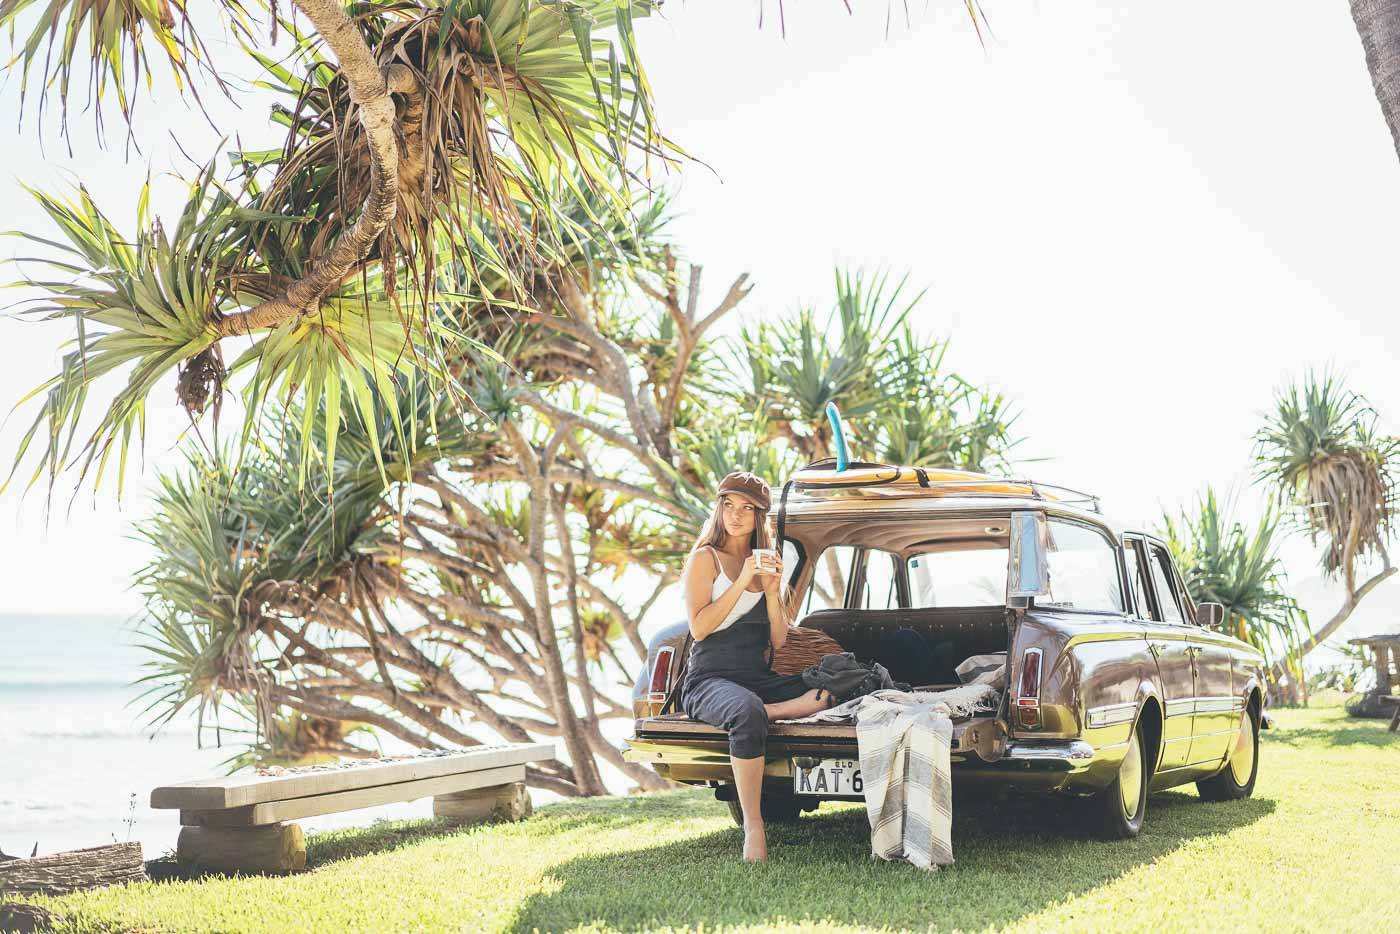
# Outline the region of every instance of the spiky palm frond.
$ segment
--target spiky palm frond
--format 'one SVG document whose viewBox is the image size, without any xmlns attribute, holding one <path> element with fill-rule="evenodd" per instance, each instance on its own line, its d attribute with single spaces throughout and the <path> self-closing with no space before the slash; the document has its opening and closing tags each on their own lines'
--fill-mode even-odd
<svg viewBox="0 0 1400 934">
<path fill-rule="evenodd" d="M 845 417 L 857 423 L 885 400 L 882 378 L 900 367 L 898 336 L 908 316 L 922 296 L 922 292 L 908 298 L 904 278 L 892 284 L 885 272 L 873 276 L 836 270 L 836 300 L 830 314 L 821 321 L 813 309 L 801 309 L 793 317 L 775 324 L 762 321 L 741 331 L 736 365 L 748 373 L 749 381 L 742 394 L 742 408 L 759 410 L 810 459 L 827 453 L 829 434 L 824 415 L 827 403 L 838 402 Z"/>
<path fill-rule="evenodd" d="M 788 445 L 774 444 L 774 429 L 761 417 L 737 417 L 717 418 L 712 407 L 710 417 L 690 427 L 677 429 L 677 450 L 681 452 L 682 461 L 678 469 L 677 504 L 685 508 L 685 517 L 675 520 L 675 543 L 669 551 L 683 557 L 697 537 L 715 506 L 714 491 L 723 477 L 732 470 L 749 470 L 776 487 L 803 463 L 801 455 Z"/>
<path fill-rule="evenodd" d="M 153 658 L 146 666 L 151 672 L 137 682 L 146 686 L 147 711 L 155 723 L 167 722 L 192 705 L 197 709 L 197 726 L 202 733 L 206 717 L 217 718 L 231 696 L 250 690 L 259 674 L 249 648 L 249 633 L 243 611 L 246 598 L 266 574 L 269 553 L 287 542 L 296 530 L 257 524 L 238 509 L 244 500 L 239 481 L 227 470 L 191 457 L 187 473 L 162 476 L 153 515 L 136 527 L 137 538 L 151 547 L 154 559 L 135 580 L 147 603 L 143 631 Z"/>
<path fill-rule="evenodd" d="M 72 322 L 76 336 L 57 373 L 19 402 L 45 393 L 45 402 L 18 447 L 11 480 L 36 437 L 44 441 L 30 484 L 47 471 L 51 485 L 58 472 L 77 462 L 84 477 L 95 464 L 99 483 L 109 455 L 117 451 L 119 492 L 132 437 L 143 438 L 146 400 L 153 387 L 171 370 L 183 369 L 178 388 L 182 403 L 194 415 L 221 397 L 222 369 L 216 346 L 218 335 L 214 322 L 229 298 L 221 273 L 227 262 L 226 236 L 235 207 L 222 191 L 211 194 L 212 174 L 207 168 L 192 184 L 184 211 L 170 234 L 147 218 L 147 191 L 143 191 L 138 211 L 136 239 L 124 237 L 81 187 L 74 200 L 66 201 L 29 189 L 66 239 L 66 243 L 20 232 L 22 238 L 51 249 L 57 256 L 21 259 L 49 267 L 47 277 L 22 273 L 15 285 L 41 290 L 45 297 L 31 301 L 22 313 L 39 318 Z M 74 450 L 73 446 L 86 399 L 99 378 L 126 371 L 126 385 L 113 396 L 95 430 Z"/>
<path fill-rule="evenodd" d="M 240 464 L 226 454 L 216 462 L 192 455 L 183 471 L 162 474 L 152 515 L 137 524 L 137 537 L 148 544 L 154 558 L 136 579 L 145 601 L 147 646 L 155 655 L 146 678 L 148 710 L 161 723 L 194 704 L 202 719 L 255 696 L 259 680 L 271 680 L 276 673 L 257 654 L 257 638 L 267 588 L 279 589 L 289 582 L 309 593 L 336 587 L 355 562 L 379 544 L 384 533 L 378 518 L 387 494 L 381 478 L 381 462 L 397 477 L 407 472 L 382 403 L 373 407 L 378 436 L 390 438 L 381 449 L 358 419 L 347 419 L 341 430 L 333 477 L 324 496 L 302 490 L 285 480 L 305 446 L 301 432 L 324 433 L 323 421 L 305 418 L 295 406 L 270 414 L 260 443 L 249 446 Z M 320 437 L 312 447 L 322 452 L 329 448 Z M 409 413 L 399 412 L 398 421 L 408 420 Z M 451 433 L 449 420 L 438 421 Z M 420 411 L 426 425 L 434 420 Z M 444 439 L 430 435 L 430 444 Z"/>
<path fill-rule="evenodd" d="M 1279 514 L 1270 508 L 1252 531 L 1233 517 L 1230 503 L 1220 506 L 1215 491 L 1209 487 L 1192 512 L 1181 511 L 1177 517 L 1164 515 L 1160 528 L 1193 596 L 1199 601 L 1220 603 L 1224 608 L 1222 630 L 1253 645 L 1264 654 L 1270 665 L 1281 660 L 1295 677 L 1301 677 L 1301 645 L 1311 632 L 1307 615 L 1292 596 L 1279 553 Z"/>
<path fill-rule="evenodd" d="M 149 393 L 164 372 L 180 367 L 182 400 L 193 413 L 220 396 L 225 370 L 217 342 L 225 336 L 269 329 L 233 369 L 254 374 L 247 392 L 250 431 L 268 400 L 300 402 L 305 419 L 323 418 L 330 451 L 299 453 L 303 483 L 312 459 L 333 462 L 341 412 L 352 410 L 371 428 L 380 422 L 370 403 L 380 397 L 389 415 L 399 412 L 395 394 L 414 369 L 440 378 L 448 372 L 472 321 L 449 321 L 443 304 L 507 309 L 528 301 L 538 271 L 575 258 L 607 268 L 598 247 L 615 251 L 621 264 L 638 245 L 628 181 L 643 157 L 669 158 L 675 153 L 655 129 L 649 93 L 636 53 L 633 19 L 652 9 L 646 0 L 533 3 L 522 0 L 454 0 L 448 3 L 379 0 L 354 6 L 351 17 L 385 68 L 408 69 L 418 83 L 397 102 L 397 129 L 400 152 L 397 221 L 344 271 L 337 247 L 361 219 L 373 173 L 366 137 L 338 68 L 318 56 L 319 37 L 297 43 L 305 75 L 260 56 L 268 87 L 292 96 L 287 146 L 275 153 L 233 153 L 237 195 L 211 184 L 212 168 L 204 169 L 174 238 L 168 238 L 141 211 L 136 237 L 125 241 L 87 199 L 74 211 L 40 194 L 78 249 L 50 264 L 84 284 L 26 279 L 51 297 L 49 311 L 76 324 L 78 352 L 68 355 L 22 448 L 47 431 L 48 443 L 33 477 L 48 473 L 50 486 L 69 461 L 69 445 L 96 376 L 131 366 L 130 378 L 79 455 L 83 470 L 127 446 L 139 431 Z M 400 445 L 416 436 L 417 426 L 391 423 Z M 94 0 L 64 0 L 52 10 L 91 9 Z M 115 17 L 128 8 L 115 1 L 101 6 Z M 88 323 L 108 328 L 89 340 Z M 658 216 L 647 207 L 640 220 L 651 224 Z M 301 283 L 296 302 L 282 299 Z"/>
<path fill-rule="evenodd" d="M 373 729 L 367 725 L 316 716 L 293 710 L 276 710 L 264 723 L 259 723 L 256 709 L 248 709 L 246 704 L 233 708 L 243 722 L 239 726 L 223 729 L 245 744 L 242 749 L 219 764 L 229 774 L 242 769 L 306 766 L 338 761 L 343 757 L 364 758 L 376 755 L 377 751 L 364 748 L 349 741 L 352 736 L 362 735 L 371 742 L 377 741 Z"/>
<path fill-rule="evenodd" d="M 1017 442 L 1011 431 L 1016 418 L 1003 395 L 980 389 L 942 368 L 947 342 L 923 338 L 907 325 L 902 328 L 888 373 L 882 380 L 883 400 L 866 419 L 874 456 L 883 462 L 976 471 L 1009 470 L 1009 451 Z"/>
<path fill-rule="evenodd" d="M 635 153 L 668 160 L 676 153 L 654 129 L 644 76 L 635 55 L 632 19 L 651 10 L 646 2 L 529 3 L 522 0 L 480 0 L 440 4 L 383 0 L 356 5 L 351 15 L 384 69 L 406 68 L 418 90 L 398 95 L 399 200 L 393 223 L 381 235 L 376 258 L 392 274 L 401 261 L 423 286 L 430 289 L 436 264 L 448 257 L 466 268 L 479 285 L 503 270 L 516 287 L 515 275 L 569 242 L 577 221 L 565 207 L 583 208 L 587 226 L 605 225 L 631 209 L 626 180 Z M 267 85 L 291 99 L 273 114 L 289 131 L 281 151 L 243 154 L 241 161 L 250 172 L 275 166 L 277 175 L 258 196 L 261 210 L 318 220 L 308 227 L 271 229 L 258 247 L 274 266 L 303 267 L 352 223 L 372 184 L 366 130 L 355 117 L 346 80 L 322 54 L 319 36 L 301 38 L 294 50 L 304 75 L 253 51 L 268 76 Z M 464 249 L 482 227 L 490 227 L 495 258 L 490 273 L 474 267 L 479 254 Z M 598 30 L 615 30 L 617 43 L 596 37 Z M 450 247 L 445 255 L 434 248 L 443 241 Z"/>
<path fill-rule="evenodd" d="M 22 100 L 27 94 L 32 68 L 38 63 L 42 72 L 37 81 L 43 94 L 56 87 L 62 106 L 62 125 L 66 133 L 68 102 L 75 67 L 88 78 L 89 96 L 86 108 L 93 112 L 100 132 L 102 125 L 102 100 L 109 86 L 116 95 L 121 114 L 129 123 L 136 98 L 135 85 L 152 83 L 151 47 L 168 62 L 178 89 L 193 89 L 192 65 L 208 55 L 181 0 L 29 0 L 0 0 L 0 26 L 15 35 L 24 27 L 30 30 L 18 48 Z M 250 26 L 246 12 L 239 0 L 217 0 L 216 5 L 236 31 L 246 32 Z M 33 17 L 30 25 L 21 24 L 27 11 Z"/>
<path fill-rule="evenodd" d="M 441 362 L 443 345 L 455 339 L 470 342 L 431 318 L 425 327 L 412 328 L 372 284 L 362 292 L 356 283 L 322 305 L 319 313 L 292 320 L 258 339 L 231 367 L 232 374 L 250 368 L 254 374 L 245 389 L 245 441 L 255 428 L 266 404 L 273 401 L 285 408 L 294 404 L 301 410 L 299 485 L 303 487 L 313 458 L 323 461 L 327 483 L 331 483 L 342 422 L 352 412 L 364 429 L 385 485 L 394 477 L 381 452 L 386 439 L 379 433 L 383 415 L 405 459 L 421 426 L 401 419 L 400 395 L 403 387 L 418 386 L 420 379 L 432 385 L 419 387 L 434 395 L 441 390 L 461 401 L 461 393 L 453 394 Z M 321 431 L 311 431 L 312 422 L 320 419 Z"/>
<path fill-rule="evenodd" d="M 1385 557 L 1397 495 L 1397 466 L 1400 462 L 1400 438 L 1381 433 L 1376 412 L 1362 396 L 1349 390 L 1335 375 L 1309 373 L 1298 383 L 1277 392 L 1275 407 L 1255 436 L 1255 466 L 1257 478 L 1273 486 L 1278 503 L 1296 507 L 1314 542 L 1324 536 L 1323 570 L 1329 575 L 1342 575 L 1352 592 L 1357 561 L 1373 553 Z"/>
</svg>

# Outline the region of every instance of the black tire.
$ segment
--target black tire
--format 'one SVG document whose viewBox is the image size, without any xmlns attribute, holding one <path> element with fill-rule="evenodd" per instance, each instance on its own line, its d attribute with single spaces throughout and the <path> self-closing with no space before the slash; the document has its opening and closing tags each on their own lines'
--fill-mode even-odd
<svg viewBox="0 0 1400 934">
<path fill-rule="evenodd" d="M 1141 721 L 1135 725 L 1129 746 L 1114 782 L 1107 789 L 1089 800 L 1090 815 L 1098 836 L 1105 839 L 1129 839 L 1138 836 L 1143 826 L 1150 773 L 1150 760 Z"/>
<path fill-rule="evenodd" d="M 1195 783 L 1201 799 L 1212 802 L 1244 799 L 1251 796 L 1256 782 L 1259 762 L 1259 718 L 1254 705 L 1249 704 L 1243 714 L 1240 728 L 1223 769 L 1216 775 Z"/>
<path fill-rule="evenodd" d="M 801 803 L 796 796 L 777 793 L 763 793 L 760 799 L 760 808 L 762 817 L 765 823 L 774 822 L 793 822 L 798 820 L 802 810 Z M 743 826 L 743 815 L 740 802 L 736 799 L 727 802 L 733 820 L 736 826 Z"/>
</svg>

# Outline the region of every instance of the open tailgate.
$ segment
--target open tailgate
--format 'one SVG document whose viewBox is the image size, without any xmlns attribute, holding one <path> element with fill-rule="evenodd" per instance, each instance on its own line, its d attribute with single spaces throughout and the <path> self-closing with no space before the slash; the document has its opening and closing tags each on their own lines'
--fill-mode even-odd
<svg viewBox="0 0 1400 934">
<path fill-rule="evenodd" d="M 855 757 L 857 743 L 854 723 L 804 723 L 777 721 L 769 725 L 767 756 L 772 757 L 799 754 L 820 754 L 835 757 Z M 662 743 L 671 748 L 692 745 L 698 750 L 727 752 L 727 734 L 725 730 L 693 719 L 682 713 L 643 718 L 635 721 L 634 739 L 628 744 L 636 749 L 645 748 L 650 743 Z M 954 754 L 970 751 L 976 741 L 968 732 L 982 726 L 994 726 L 995 714 L 988 714 L 954 720 L 951 750 Z M 637 756 L 638 761 L 647 761 L 647 756 Z M 964 738 L 970 742 L 964 747 Z"/>
</svg>

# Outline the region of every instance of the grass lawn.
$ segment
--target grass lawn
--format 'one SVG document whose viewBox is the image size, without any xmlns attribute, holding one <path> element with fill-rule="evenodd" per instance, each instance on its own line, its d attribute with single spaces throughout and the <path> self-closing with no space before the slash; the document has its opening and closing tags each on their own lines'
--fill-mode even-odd
<svg viewBox="0 0 1400 934">
<path fill-rule="evenodd" d="M 725 807 L 704 790 L 570 802 L 545 807 L 521 824 L 455 829 L 433 822 L 390 824 L 311 837 L 309 872 L 283 878 L 223 878 L 147 883 L 38 901 L 62 917 L 62 931 L 597 931 L 649 929 L 841 931 L 902 930 L 1384 930 L 1400 920 L 1400 735 L 1385 733 L 1385 721 L 1352 720 L 1333 708 L 1278 712 L 1279 729 L 1264 734 L 1260 775 L 1253 799 L 1217 805 L 1200 802 L 1192 788 L 1152 797 L 1141 838 L 1112 844 L 1085 838 L 1068 822 L 1003 808 L 961 808 L 954 823 L 956 866 L 935 874 L 872 859 L 863 808 L 826 805 L 794 826 L 770 825 L 770 864 L 751 868 L 739 860 L 740 838 Z"/>
</svg>

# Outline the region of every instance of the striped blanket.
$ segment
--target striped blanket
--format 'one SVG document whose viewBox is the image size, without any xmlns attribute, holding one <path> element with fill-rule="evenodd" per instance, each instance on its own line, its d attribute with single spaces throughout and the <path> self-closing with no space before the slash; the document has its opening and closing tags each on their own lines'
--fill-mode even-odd
<svg viewBox="0 0 1400 934">
<path fill-rule="evenodd" d="M 887 860 L 904 859 L 921 868 L 932 870 L 953 863 L 951 836 L 952 795 L 950 761 L 953 716 L 965 716 L 996 704 L 999 692 L 992 685 L 975 683 L 940 692 L 877 691 L 804 719 L 809 722 L 849 720 L 854 716 L 873 855 Z"/>
</svg>

